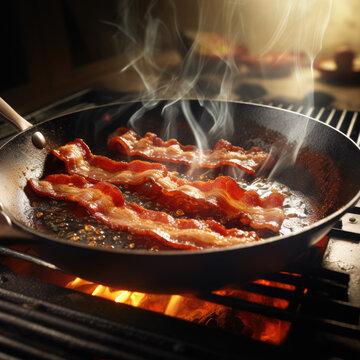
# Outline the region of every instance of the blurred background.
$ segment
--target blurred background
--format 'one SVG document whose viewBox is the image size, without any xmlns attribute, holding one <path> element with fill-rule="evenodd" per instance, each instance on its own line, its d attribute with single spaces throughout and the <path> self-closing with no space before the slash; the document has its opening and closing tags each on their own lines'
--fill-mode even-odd
<svg viewBox="0 0 360 360">
<path fill-rule="evenodd" d="M 134 1 L 116 0 L 35 0 L 27 1 L 15 0 L 0 3 L 1 50 L 0 95 L 22 114 L 24 114 L 85 89 L 105 90 L 113 94 L 111 101 L 117 98 L 170 97 L 197 97 L 289 103 L 311 103 L 315 105 L 360 111 L 360 24 L 358 20 L 360 5 L 359 0 L 247 1 L 207 0 L 203 1 L 183 0 Z"/>
</svg>

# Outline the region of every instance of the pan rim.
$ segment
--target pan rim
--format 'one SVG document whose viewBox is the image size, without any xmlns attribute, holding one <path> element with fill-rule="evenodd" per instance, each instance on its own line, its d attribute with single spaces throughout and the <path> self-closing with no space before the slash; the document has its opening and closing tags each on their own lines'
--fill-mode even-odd
<svg viewBox="0 0 360 360">
<path fill-rule="evenodd" d="M 357 145 L 356 142 L 339 130 L 335 128 L 329 124 L 323 122 L 313 117 L 290 110 L 276 107 L 271 105 L 253 103 L 244 101 L 234 100 L 229 101 L 221 99 L 206 99 L 188 98 L 186 99 L 176 100 L 179 101 L 190 101 L 217 102 L 239 104 L 245 105 L 258 108 L 269 108 L 281 112 L 285 112 L 293 114 L 299 117 L 305 118 L 320 124 L 338 133 L 348 141 L 354 145 L 360 151 L 360 145 Z M 17 132 L 9 137 L 4 143 L 0 145 L 0 151 L 11 141 L 15 138 L 25 133 L 30 131 L 35 130 L 40 126 L 48 122 L 61 118 L 74 114 L 85 112 L 91 110 L 105 108 L 114 106 L 118 105 L 131 104 L 141 103 L 141 101 L 136 99 L 132 100 L 121 100 L 113 102 L 107 104 L 97 105 L 90 105 L 86 107 L 72 111 L 64 112 L 56 116 L 50 117 L 35 124 L 31 127 L 25 130 Z M 174 101 L 171 99 L 167 99 L 155 99 L 151 101 L 159 102 Z"/>
<path fill-rule="evenodd" d="M 103 252 L 118 253 L 135 256 L 153 255 L 154 256 L 182 256 L 186 255 L 190 256 L 231 251 L 247 248 L 251 248 L 280 241 L 285 241 L 292 237 L 304 235 L 315 229 L 334 222 L 343 214 L 357 203 L 360 199 L 360 188 L 358 193 L 347 203 L 333 213 L 300 230 L 292 232 L 286 235 L 277 235 L 266 239 L 262 239 L 256 242 L 247 243 L 218 248 L 209 248 L 198 250 L 185 250 L 181 249 L 153 251 L 142 249 L 121 249 L 92 246 L 82 243 L 72 242 L 50 235 L 43 234 L 39 231 L 25 225 L 12 216 L 5 208 L 4 210 L 14 225 L 23 231 L 37 237 L 46 239 L 69 246 L 84 248 L 90 251 Z M 106 104 L 87 107 L 73 111 L 65 112 L 53 117 L 46 119 L 23 131 L 16 133 L 0 146 L 0 152 L 11 142 L 17 137 L 25 133 L 36 130 L 39 126 L 51 121 L 74 114 L 96 109 L 106 108 L 118 105 L 141 103 L 141 101 L 135 99 L 133 100 L 121 100 Z M 360 148 L 354 141 L 339 130 L 330 125 L 312 117 L 290 110 L 279 108 L 274 106 L 241 101 L 228 101 L 221 99 L 201 99 L 204 101 L 211 101 L 241 104 L 257 108 L 270 108 L 276 111 L 292 113 L 297 116 L 305 119 L 309 119 L 331 129 L 331 131 L 335 131 L 342 136 L 345 140 L 353 145 L 360 152 Z M 171 99 L 153 99 L 152 101 L 157 102 L 172 101 Z M 191 98 L 179 100 L 194 101 L 200 101 L 196 98 Z"/>
</svg>

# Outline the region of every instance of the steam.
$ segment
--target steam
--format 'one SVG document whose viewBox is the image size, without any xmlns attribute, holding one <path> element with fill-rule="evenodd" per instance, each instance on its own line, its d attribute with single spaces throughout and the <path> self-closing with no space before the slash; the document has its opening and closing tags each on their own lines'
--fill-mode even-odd
<svg viewBox="0 0 360 360">
<path fill-rule="evenodd" d="M 299 94 L 313 92 L 313 77 L 309 78 L 304 71 L 304 62 L 312 70 L 313 61 L 321 48 L 323 35 L 326 29 L 331 11 L 332 0 L 252 0 L 204 0 L 196 2 L 187 0 L 162 1 L 158 0 L 146 2 L 147 7 L 140 1 L 126 0 L 120 2 L 118 23 L 106 23 L 115 28 L 120 47 L 129 58 L 127 65 L 120 71 L 125 72 L 132 71 L 136 73 L 142 88 L 138 99 L 144 106 L 130 118 L 130 124 L 135 130 L 140 131 L 137 120 L 142 117 L 146 110 L 155 107 L 160 99 L 168 99 L 161 112 L 166 122 L 160 136 L 169 137 L 176 137 L 176 117 L 180 112 L 188 123 L 193 132 L 197 147 L 204 149 L 209 148 L 209 139 L 231 138 L 234 131 L 234 109 L 229 100 L 235 100 L 234 89 L 243 81 L 244 75 L 236 52 L 224 51 L 221 46 L 213 56 L 201 56 L 199 50 L 203 45 L 203 34 L 209 32 L 219 34 L 227 41 L 223 46 L 231 49 L 245 47 L 250 54 L 255 54 L 261 65 L 269 53 L 276 53 L 278 61 L 290 54 L 294 59 L 292 71 L 295 80 L 290 91 Z M 212 122 L 206 133 L 202 130 L 201 123 L 192 112 L 188 99 L 196 99 L 203 108 L 207 122 Z M 167 65 L 165 61 L 160 61 L 163 50 L 173 47 L 181 53 L 182 60 L 176 68 Z M 298 144 L 292 156 L 292 161 L 296 160 L 297 152 L 301 145 L 300 139 L 306 132 L 306 125 L 302 122 L 288 136 Z M 187 29 L 191 30 L 192 37 L 189 42 Z M 313 106 L 311 98 L 305 107 Z M 224 101 L 204 101 L 210 98 Z M 265 78 L 265 85 L 270 82 Z"/>
<path fill-rule="evenodd" d="M 304 1 L 287 1 L 285 6 L 281 7 L 279 5 L 285 3 L 277 1 L 272 2 L 276 9 L 281 11 L 280 21 L 276 26 L 274 31 L 269 39 L 262 48 L 261 57 L 272 51 L 280 51 L 279 57 L 288 53 L 294 54 L 294 64 L 293 69 L 295 81 L 293 83 L 300 94 L 314 94 L 314 75 L 313 68 L 314 60 L 322 47 L 322 42 L 330 17 L 332 5 L 332 0 L 321 1 L 317 0 L 306 0 Z M 297 156 L 307 132 L 312 130 L 308 128 L 310 123 L 306 122 L 299 122 L 287 135 L 289 142 L 293 142 L 295 146 L 291 154 L 284 153 L 273 169 L 270 177 L 275 175 L 277 171 L 282 168 L 284 163 L 295 163 Z M 303 105 L 305 109 L 311 109 L 314 105 L 314 100 L 313 95 L 305 98 Z M 306 73 L 310 69 L 310 78 Z"/>
<path fill-rule="evenodd" d="M 151 1 L 145 10 L 143 17 L 139 16 L 139 3 L 135 1 L 122 1 L 118 23 L 112 24 L 117 30 L 117 36 L 122 47 L 129 56 L 129 62 L 121 71 L 135 71 L 142 85 L 142 89 L 138 100 L 142 101 L 144 107 L 130 118 L 130 125 L 137 130 L 137 121 L 144 113 L 146 109 L 150 109 L 158 104 L 156 99 L 169 99 L 163 110 L 163 114 L 166 120 L 162 136 L 176 136 L 173 120 L 174 113 L 181 111 L 193 132 L 198 148 L 208 148 L 208 138 L 221 137 L 230 137 L 233 132 L 232 120 L 233 116 L 231 106 L 225 103 L 203 103 L 202 99 L 208 98 L 209 92 L 215 90 L 217 99 L 229 100 L 232 94 L 235 81 L 240 75 L 239 68 L 234 59 L 233 55 L 219 53 L 211 69 L 211 77 L 218 76 L 217 83 L 211 89 L 206 87 L 201 81 L 206 73 L 206 58 L 199 56 L 198 48 L 202 46 L 201 32 L 207 27 L 208 14 L 214 10 L 211 2 L 199 2 L 194 10 L 199 13 L 197 27 L 191 30 L 195 34 L 191 44 L 185 34 L 179 29 L 177 16 L 178 8 L 182 6 L 181 1 Z M 222 35 L 229 35 L 235 27 L 237 2 L 225 1 L 226 5 L 220 19 L 213 24 L 215 32 L 219 31 Z M 188 99 L 198 99 L 204 106 L 213 123 L 209 133 L 205 134 L 192 113 L 189 105 L 181 101 Z M 159 63 L 158 59 L 163 48 L 170 43 L 176 44 L 177 49 L 183 52 L 183 61 L 177 69 L 171 69 Z M 162 19 L 159 13 L 164 5 L 167 19 Z"/>
</svg>

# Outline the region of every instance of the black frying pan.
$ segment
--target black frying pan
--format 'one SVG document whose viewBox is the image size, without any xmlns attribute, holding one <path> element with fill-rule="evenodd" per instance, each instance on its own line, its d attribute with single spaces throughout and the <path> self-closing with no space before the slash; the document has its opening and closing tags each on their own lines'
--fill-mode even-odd
<svg viewBox="0 0 360 360">
<path fill-rule="evenodd" d="M 323 214 L 323 219 L 300 231 L 286 236 L 278 236 L 256 243 L 220 249 L 211 249 L 198 251 L 174 250 L 156 252 L 134 249 L 105 249 L 57 238 L 33 227 L 34 211 L 24 190 L 28 178 L 42 176 L 49 149 L 60 146 L 77 137 L 83 138 L 94 154 L 106 154 L 106 140 L 110 132 L 120 126 L 127 126 L 132 115 L 142 108 L 142 104 L 134 102 L 114 104 L 80 111 L 49 120 L 19 133 L 0 148 L 0 201 L 6 215 L 16 229 L 39 240 L 39 244 L 32 247 L 44 259 L 73 274 L 95 282 L 132 290 L 169 293 L 207 290 L 250 281 L 267 273 L 277 271 L 323 237 L 333 226 L 339 217 L 357 202 L 360 195 L 360 151 L 354 142 L 335 129 L 314 119 L 293 112 L 270 107 L 244 103 L 230 103 L 234 111 L 234 130 L 232 136 L 228 138 L 232 143 L 246 148 L 255 145 L 281 158 L 272 175 L 274 179 L 302 192 L 316 201 Z M 165 102 L 161 101 L 142 113 L 140 119 L 136 121 L 137 130 L 154 132 L 161 135 L 164 129 L 163 108 Z M 181 111 L 173 111 L 171 129 L 178 128 L 177 139 L 185 145 L 194 141 L 190 128 Z M 189 101 L 190 109 L 206 133 L 212 122 L 211 118 L 198 101 Z M 33 144 L 32 135 L 38 130 L 46 137 L 46 147 L 40 150 Z"/>
</svg>

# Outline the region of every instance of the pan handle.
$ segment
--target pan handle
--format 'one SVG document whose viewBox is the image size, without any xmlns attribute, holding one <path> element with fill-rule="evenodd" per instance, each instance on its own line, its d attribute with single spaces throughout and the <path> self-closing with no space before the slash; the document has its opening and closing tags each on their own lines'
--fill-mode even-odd
<svg viewBox="0 0 360 360">
<path fill-rule="evenodd" d="M 7 256 L 5 257 L 10 257 L 28 262 L 29 263 L 41 266 L 53 270 L 63 272 L 63 270 L 54 265 L 53 264 L 43 260 L 37 256 L 35 255 L 28 254 L 21 251 L 20 251 L 6 247 L 0 246 L 0 255 Z"/>
<path fill-rule="evenodd" d="M 10 122 L 11 124 L 15 126 L 18 131 L 23 131 L 32 127 L 33 125 L 21 116 L 8 104 L 0 97 L 0 112 L 6 120 Z M 37 148 L 41 149 L 45 147 L 46 143 L 45 138 L 41 132 L 37 131 L 33 133 L 32 138 L 33 143 Z"/>
</svg>

